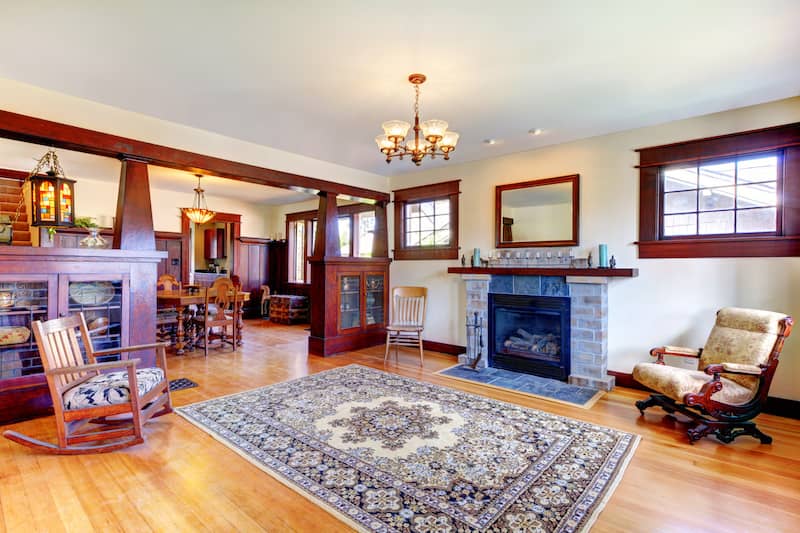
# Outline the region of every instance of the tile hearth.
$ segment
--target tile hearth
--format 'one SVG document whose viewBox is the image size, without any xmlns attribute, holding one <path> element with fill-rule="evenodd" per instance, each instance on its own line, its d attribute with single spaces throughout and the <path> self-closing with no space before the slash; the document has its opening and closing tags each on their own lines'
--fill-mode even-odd
<svg viewBox="0 0 800 533">
<path fill-rule="evenodd" d="M 607 375 L 608 353 L 607 349 L 608 327 L 608 307 L 607 290 L 608 278 L 592 276 L 544 276 L 492 274 L 461 274 L 466 286 L 466 306 L 467 316 L 472 317 L 476 312 L 484 325 L 488 325 L 488 293 L 540 296 L 558 296 L 570 298 L 571 330 L 570 348 L 571 354 L 571 367 L 567 382 L 574 385 L 586 386 L 608 391 L 614 387 L 614 377 Z M 483 346 L 479 366 L 487 367 L 488 357 L 488 326 L 483 331 Z M 458 361 L 465 364 L 466 358 L 462 354 Z"/>
</svg>

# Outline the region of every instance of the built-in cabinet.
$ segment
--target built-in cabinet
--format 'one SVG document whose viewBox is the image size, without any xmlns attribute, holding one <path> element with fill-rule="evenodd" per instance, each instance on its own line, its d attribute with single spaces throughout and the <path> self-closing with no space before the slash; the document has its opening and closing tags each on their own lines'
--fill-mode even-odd
<svg viewBox="0 0 800 533">
<path fill-rule="evenodd" d="M 379 344 L 384 339 L 388 304 L 389 258 L 342 258 L 327 258 L 322 261 L 311 260 L 311 291 L 315 298 L 311 305 L 311 333 L 309 342 L 310 352 L 319 355 L 329 355 L 345 351 Z M 324 320 L 323 314 L 336 320 Z"/>
<path fill-rule="evenodd" d="M 50 400 L 37 347 L 30 327 L 34 320 L 46 320 L 83 312 L 89 328 L 93 346 L 97 349 L 152 343 L 155 339 L 155 285 L 157 264 L 166 254 L 156 251 L 135 251 L 8 247 L 0 249 L 0 424 L 44 414 L 50 408 Z M 142 366 L 153 365 L 155 353 L 148 351 L 133 355 L 142 360 Z"/>
</svg>

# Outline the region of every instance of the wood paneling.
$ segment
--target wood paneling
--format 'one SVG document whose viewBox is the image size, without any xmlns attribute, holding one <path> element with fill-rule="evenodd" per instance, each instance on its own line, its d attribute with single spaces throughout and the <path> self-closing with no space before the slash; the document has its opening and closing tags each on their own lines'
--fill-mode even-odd
<svg viewBox="0 0 800 533">
<path fill-rule="evenodd" d="M 199 354 L 168 358 L 169 378 L 189 377 L 201 386 L 172 393 L 173 404 L 182 406 L 351 364 L 359 364 L 463 391 L 638 434 L 642 438 L 620 482 L 592 529 L 592 533 L 675 531 L 752 531 L 793 532 L 800 521 L 800 453 L 800 422 L 762 413 L 757 423 L 776 440 L 766 447 L 753 439 L 723 445 L 708 437 L 692 446 L 686 443 L 684 423 L 657 411 L 640 416 L 633 403 L 648 396 L 644 392 L 618 387 L 605 395 L 589 410 L 449 378 L 433 373 L 453 365 L 453 357 L 427 351 L 422 369 L 414 349 L 401 348 L 398 362 L 383 363 L 383 345 L 330 358 L 310 357 L 306 354 L 304 326 L 282 326 L 259 319 L 248 321 L 243 331 L 244 343 L 236 352 L 222 352 L 206 358 Z M 292 531 L 345 532 L 350 528 L 321 507 L 247 461 L 202 430 L 173 413 L 147 424 L 145 443 L 126 452 L 83 458 L 48 458 L 0 438 L 0 497 L 3 503 L 0 531 L 96 530 L 157 531 Z M 55 426 L 51 417 L 12 425 L 15 430 L 44 439 L 55 439 Z M 712 517 L 700 509 L 714 509 Z"/>
<path fill-rule="evenodd" d="M 244 304 L 244 317 L 260 316 L 261 298 L 261 286 L 267 284 L 268 274 L 268 241 L 261 239 L 253 239 L 242 237 L 239 242 L 237 257 L 240 264 L 239 273 L 242 289 L 250 293 L 250 301 Z"/>
</svg>

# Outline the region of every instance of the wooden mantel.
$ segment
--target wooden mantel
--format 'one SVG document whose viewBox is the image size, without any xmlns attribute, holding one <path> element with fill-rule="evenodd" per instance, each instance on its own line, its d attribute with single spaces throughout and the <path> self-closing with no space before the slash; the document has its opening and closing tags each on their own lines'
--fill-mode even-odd
<svg viewBox="0 0 800 533">
<path fill-rule="evenodd" d="M 571 276 L 594 277 L 638 277 L 638 269 L 630 268 L 578 268 L 556 267 L 448 267 L 448 274 L 472 274 L 495 275 L 517 275 L 540 276 Z"/>
</svg>

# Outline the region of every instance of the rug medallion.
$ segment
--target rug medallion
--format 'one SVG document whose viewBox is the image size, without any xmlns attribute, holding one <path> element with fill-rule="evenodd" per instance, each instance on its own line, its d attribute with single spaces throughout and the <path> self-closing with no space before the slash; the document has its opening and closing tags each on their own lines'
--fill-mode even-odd
<svg viewBox="0 0 800 533">
<path fill-rule="evenodd" d="M 179 413 L 287 485 L 307 495 L 351 525 L 363 531 L 453 532 L 462 531 L 578 531 L 588 529 L 614 488 L 639 439 L 635 435 L 355 365 L 349 366 L 177 409 Z"/>
</svg>

